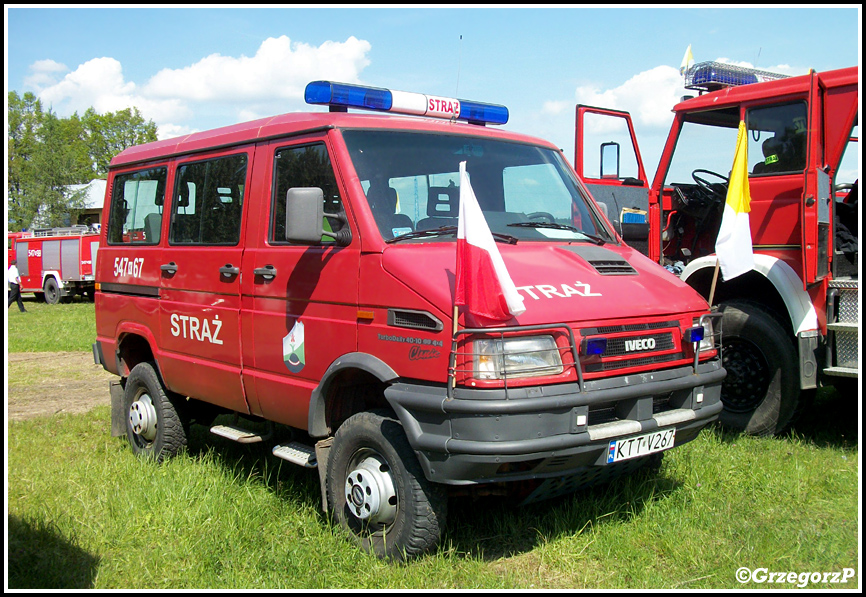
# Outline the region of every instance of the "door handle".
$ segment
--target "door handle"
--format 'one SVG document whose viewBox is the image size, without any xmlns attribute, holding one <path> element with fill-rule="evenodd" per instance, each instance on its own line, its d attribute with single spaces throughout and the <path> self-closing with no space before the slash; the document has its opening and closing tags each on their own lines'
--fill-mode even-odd
<svg viewBox="0 0 866 597">
<path fill-rule="evenodd" d="M 165 272 L 172 275 L 177 272 L 177 265 L 175 262 L 171 262 L 167 264 L 162 264 L 160 267 L 161 271 Z"/>
<path fill-rule="evenodd" d="M 272 280 L 275 276 L 277 272 L 276 268 L 273 265 L 269 264 L 263 267 L 254 269 L 253 271 L 256 276 L 261 276 L 267 280 Z"/>
<path fill-rule="evenodd" d="M 239 275 L 241 269 L 230 264 L 226 264 L 226 265 L 219 268 L 219 272 L 224 276 L 228 278 Z"/>
</svg>

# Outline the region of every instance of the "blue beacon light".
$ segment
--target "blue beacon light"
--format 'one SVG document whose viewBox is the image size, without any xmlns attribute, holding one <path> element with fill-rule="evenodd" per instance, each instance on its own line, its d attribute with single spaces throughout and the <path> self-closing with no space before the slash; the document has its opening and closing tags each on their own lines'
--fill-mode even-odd
<svg viewBox="0 0 866 597">
<path fill-rule="evenodd" d="M 327 105 L 334 111 L 342 111 L 351 108 L 461 120 L 477 124 L 505 124 L 508 120 L 508 110 L 505 106 L 386 89 L 325 81 L 315 81 L 308 84 L 305 90 L 305 101 L 310 104 Z"/>
</svg>

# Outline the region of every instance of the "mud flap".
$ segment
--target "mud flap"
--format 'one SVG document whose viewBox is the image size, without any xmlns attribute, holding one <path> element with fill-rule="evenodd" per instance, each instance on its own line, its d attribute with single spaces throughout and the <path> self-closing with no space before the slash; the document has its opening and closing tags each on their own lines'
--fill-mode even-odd
<svg viewBox="0 0 866 597">
<path fill-rule="evenodd" d="M 329 437 L 317 442 L 315 446 L 316 459 L 318 464 L 318 469 L 322 499 L 322 511 L 327 514 L 328 510 L 327 487 L 327 473 L 329 452 L 333 442 L 333 437 Z"/>
<path fill-rule="evenodd" d="M 111 401 L 111 437 L 120 437 L 126 435 L 126 410 L 124 407 L 124 389 L 120 380 L 114 380 L 109 382 L 110 395 Z"/>
</svg>

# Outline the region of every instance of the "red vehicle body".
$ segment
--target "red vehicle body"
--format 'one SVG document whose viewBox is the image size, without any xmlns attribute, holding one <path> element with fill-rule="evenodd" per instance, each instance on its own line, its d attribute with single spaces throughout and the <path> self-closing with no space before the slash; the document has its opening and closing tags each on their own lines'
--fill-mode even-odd
<svg viewBox="0 0 866 597">
<path fill-rule="evenodd" d="M 578 105 L 576 131 L 577 171 L 598 199 L 612 207 L 630 205 L 647 214 L 644 227 L 635 231 L 634 243 L 653 260 L 669 268 L 715 304 L 723 315 L 723 361 L 728 372 L 722 391 L 722 423 L 752 434 L 775 434 L 787 428 L 805 408 L 819 383 L 832 383 L 840 387 L 857 386 L 859 322 L 857 244 L 857 181 L 840 178 L 840 165 L 846 149 L 858 139 L 852 134 L 858 124 L 858 71 L 856 67 L 767 81 L 730 66 L 710 64 L 715 71 L 728 71 L 742 85 L 692 85 L 702 93 L 674 106 L 674 121 L 652 185 L 647 182 L 628 113 Z M 755 265 L 753 270 L 729 281 L 716 278 L 715 244 L 727 190 L 727 178 L 733 159 L 738 123 L 745 120 L 749 138 L 750 224 Z M 618 165 L 620 144 L 604 144 L 599 174 L 583 171 L 594 166 L 587 122 L 606 118 L 629 124 L 624 135 L 629 177 L 621 176 L 610 165 Z M 696 65 L 690 72 L 708 73 L 711 69 Z M 692 181 L 676 181 L 691 172 Z"/>
<path fill-rule="evenodd" d="M 235 413 L 237 422 L 211 427 L 214 433 L 240 442 L 265 441 L 276 424 L 296 430 L 300 440 L 272 448 L 275 456 L 319 470 L 324 504 L 360 546 L 386 557 L 414 556 L 434 547 L 444 522 L 447 495 L 481 486 L 525 488 L 526 501 L 549 497 L 628 472 L 654 460 L 662 450 L 689 441 L 718 416 L 722 369 L 707 303 L 695 291 L 619 240 L 557 148 L 535 138 L 447 120 L 341 113 L 338 105 L 331 113 L 289 114 L 127 149 L 112 160 L 106 194 L 97 280 L 95 361 L 123 379 L 112 386 L 112 433 L 127 436 L 135 452 L 161 459 L 183 447 L 189 422 L 211 424 L 216 413 Z M 452 315 L 456 243 L 458 162 L 465 160 L 475 190 L 511 275 L 528 304 L 525 314 L 499 325 L 480 327 L 470 314 L 461 311 L 456 332 Z M 369 96 L 383 90 L 333 85 Z M 240 420 L 267 421 L 261 431 Z"/>
<path fill-rule="evenodd" d="M 93 296 L 95 283 L 94 268 L 99 244 L 99 234 L 85 226 L 72 226 L 74 227 L 36 229 L 30 232 L 9 233 L 9 242 L 8 259 L 15 258 L 21 279 L 21 292 L 31 292 L 44 296 L 45 301 L 50 304 L 55 304 L 78 294 Z"/>
</svg>

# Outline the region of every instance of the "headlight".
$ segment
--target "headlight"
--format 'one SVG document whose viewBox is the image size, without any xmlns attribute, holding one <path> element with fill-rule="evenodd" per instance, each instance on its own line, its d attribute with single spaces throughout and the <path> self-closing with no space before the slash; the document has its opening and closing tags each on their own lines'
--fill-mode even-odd
<svg viewBox="0 0 866 597">
<path fill-rule="evenodd" d="M 714 349 L 713 329 L 712 320 L 710 317 L 706 317 L 701 325 L 699 319 L 695 319 L 692 323 L 696 326 L 690 330 L 695 330 L 700 333 L 702 324 L 702 338 L 700 341 L 698 348 L 700 352 L 710 351 Z"/>
<path fill-rule="evenodd" d="M 477 340 L 473 342 L 474 378 L 479 379 L 497 379 L 542 376 L 560 374 L 563 370 L 560 353 L 552 336 L 538 336 L 536 337 L 521 337 L 501 339 Z"/>
</svg>

